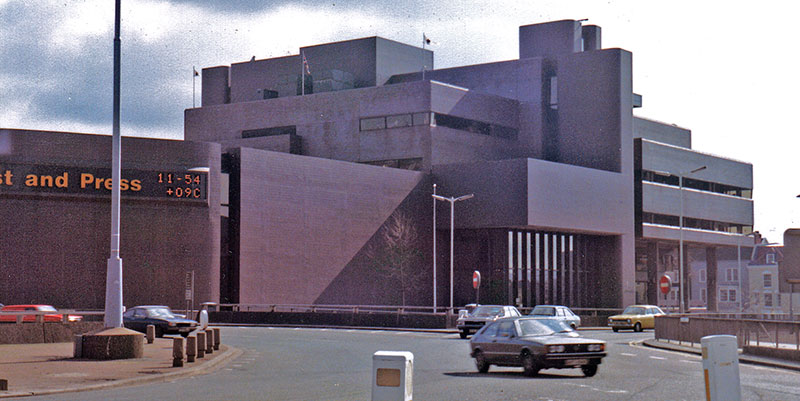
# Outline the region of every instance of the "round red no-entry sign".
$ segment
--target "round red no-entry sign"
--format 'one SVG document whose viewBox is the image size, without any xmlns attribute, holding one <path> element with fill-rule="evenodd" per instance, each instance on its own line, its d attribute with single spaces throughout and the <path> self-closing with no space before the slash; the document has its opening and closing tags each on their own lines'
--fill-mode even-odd
<svg viewBox="0 0 800 401">
<path fill-rule="evenodd" d="M 480 272 L 476 270 L 476 271 L 473 272 L 473 279 L 472 277 L 473 287 L 474 289 L 478 289 L 480 285 L 481 277 Z"/>
<path fill-rule="evenodd" d="M 661 292 L 666 295 L 670 292 L 671 286 L 671 279 L 668 275 L 664 274 L 660 279 L 659 284 Z"/>
</svg>

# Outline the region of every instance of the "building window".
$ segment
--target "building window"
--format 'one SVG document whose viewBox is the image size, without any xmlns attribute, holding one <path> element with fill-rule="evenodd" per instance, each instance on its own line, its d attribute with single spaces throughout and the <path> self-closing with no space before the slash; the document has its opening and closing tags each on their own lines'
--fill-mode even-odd
<svg viewBox="0 0 800 401">
<path fill-rule="evenodd" d="M 424 125 L 430 125 L 431 117 L 431 113 L 415 113 L 412 115 L 413 125 L 417 126 Z"/>
<path fill-rule="evenodd" d="M 721 289 L 719 294 L 719 298 L 720 302 L 728 302 L 728 293 L 726 289 Z"/>
<path fill-rule="evenodd" d="M 670 296 L 671 300 L 676 300 L 676 291 L 670 291 Z"/>
<path fill-rule="evenodd" d="M 763 278 L 763 287 L 766 288 L 771 288 L 772 286 L 772 274 L 770 273 L 764 273 Z"/>
<path fill-rule="evenodd" d="M 701 283 L 705 283 L 706 281 L 706 269 L 702 269 L 700 270 L 699 271 L 699 282 Z"/>
<path fill-rule="evenodd" d="M 728 298 L 729 302 L 736 302 L 737 300 L 737 290 L 735 289 L 729 289 L 728 292 Z"/>
<path fill-rule="evenodd" d="M 411 114 L 404 114 L 400 115 L 386 116 L 386 128 L 391 128 L 408 127 L 412 126 L 413 119 Z"/>
<path fill-rule="evenodd" d="M 373 117 L 371 118 L 364 118 L 360 120 L 360 130 L 362 131 L 377 130 L 386 129 L 386 117 Z"/>
<path fill-rule="evenodd" d="M 764 296 L 764 306 L 767 307 L 772 307 L 773 305 L 773 301 L 772 294 L 770 293 L 765 293 Z"/>
<path fill-rule="evenodd" d="M 261 137 L 283 135 L 296 135 L 296 126 L 281 126 L 279 127 L 273 127 L 256 129 L 248 130 L 244 130 L 240 133 L 242 138 L 248 138 Z"/>
<path fill-rule="evenodd" d="M 707 289 L 703 288 L 701 288 L 700 291 L 701 300 L 703 303 L 707 302 Z"/>
<path fill-rule="evenodd" d="M 768 253 L 764 256 L 766 256 L 766 264 L 775 264 L 775 254 L 773 253 Z"/>
<path fill-rule="evenodd" d="M 738 275 L 738 270 L 734 268 L 730 268 L 732 269 L 727 269 L 726 274 L 726 280 L 729 281 L 737 282 L 739 280 Z"/>
</svg>

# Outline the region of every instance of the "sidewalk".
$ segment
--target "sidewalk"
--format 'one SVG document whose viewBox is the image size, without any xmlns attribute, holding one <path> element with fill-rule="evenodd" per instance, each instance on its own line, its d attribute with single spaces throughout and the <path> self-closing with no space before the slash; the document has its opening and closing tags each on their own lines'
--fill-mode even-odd
<svg viewBox="0 0 800 401">
<path fill-rule="evenodd" d="M 751 364 L 778 368 L 791 370 L 800 371 L 800 361 L 793 361 L 775 358 L 757 356 L 739 353 L 739 362 Z M 699 343 L 690 344 L 685 342 L 681 344 L 664 340 L 649 339 L 643 341 L 643 345 L 650 347 L 680 352 L 690 353 L 698 355 L 702 355 L 701 346 Z"/>
<path fill-rule="evenodd" d="M 0 379 L 8 380 L 8 391 L 0 391 L 0 398 L 28 396 L 91 390 L 121 386 L 134 385 L 188 376 L 210 372 L 241 354 L 240 350 L 220 343 L 220 349 L 208 354 L 192 363 L 184 362 L 184 366 L 179 368 L 172 367 L 172 338 L 156 338 L 153 344 L 144 343 L 144 358 L 102 361 L 79 359 L 73 359 L 73 343 L 17 344 L 0 344 Z"/>
</svg>

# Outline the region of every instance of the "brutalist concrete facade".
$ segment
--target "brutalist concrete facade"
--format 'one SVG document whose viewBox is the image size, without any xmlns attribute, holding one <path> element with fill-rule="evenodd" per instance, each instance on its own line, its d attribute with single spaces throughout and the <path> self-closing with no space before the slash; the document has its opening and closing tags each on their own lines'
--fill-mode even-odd
<svg viewBox="0 0 800 401">
<path fill-rule="evenodd" d="M 203 107 L 185 111 L 185 139 L 219 142 L 224 150 L 223 173 L 230 175 L 230 215 L 222 220 L 229 246 L 222 267 L 222 302 L 251 303 L 432 304 L 432 183 L 445 197 L 473 193 L 475 197 L 455 206 L 454 306 L 474 301 L 471 279 L 474 269 L 484 276 L 480 301 L 524 305 L 559 302 L 578 307 L 619 307 L 634 301 L 634 178 L 631 53 L 618 49 L 600 49 L 600 29 L 571 20 L 520 27 L 520 60 L 444 69 L 421 69 L 434 64 L 431 52 L 379 38 L 367 38 L 301 48 L 299 55 L 203 69 Z M 437 305 L 449 306 L 449 207 L 437 206 Z M 388 242 L 399 225 L 414 232 L 398 252 Z M 401 254 L 387 260 L 386 253 L 390 247 Z"/>
</svg>

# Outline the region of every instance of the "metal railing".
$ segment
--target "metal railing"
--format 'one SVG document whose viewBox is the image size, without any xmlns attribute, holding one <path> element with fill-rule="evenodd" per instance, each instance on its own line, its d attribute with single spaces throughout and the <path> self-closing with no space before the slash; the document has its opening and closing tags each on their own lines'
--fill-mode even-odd
<svg viewBox="0 0 800 401">
<path fill-rule="evenodd" d="M 800 320 L 776 320 L 741 318 L 739 314 L 730 315 L 724 314 L 686 314 L 682 315 L 656 316 L 655 338 L 688 343 L 692 345 L 700 343 L 702 337 L 710 335 L 727 334 L 737 336 L 738 347 L 763 347 L 779 349 L 800 351 Z"/>
</svg>

